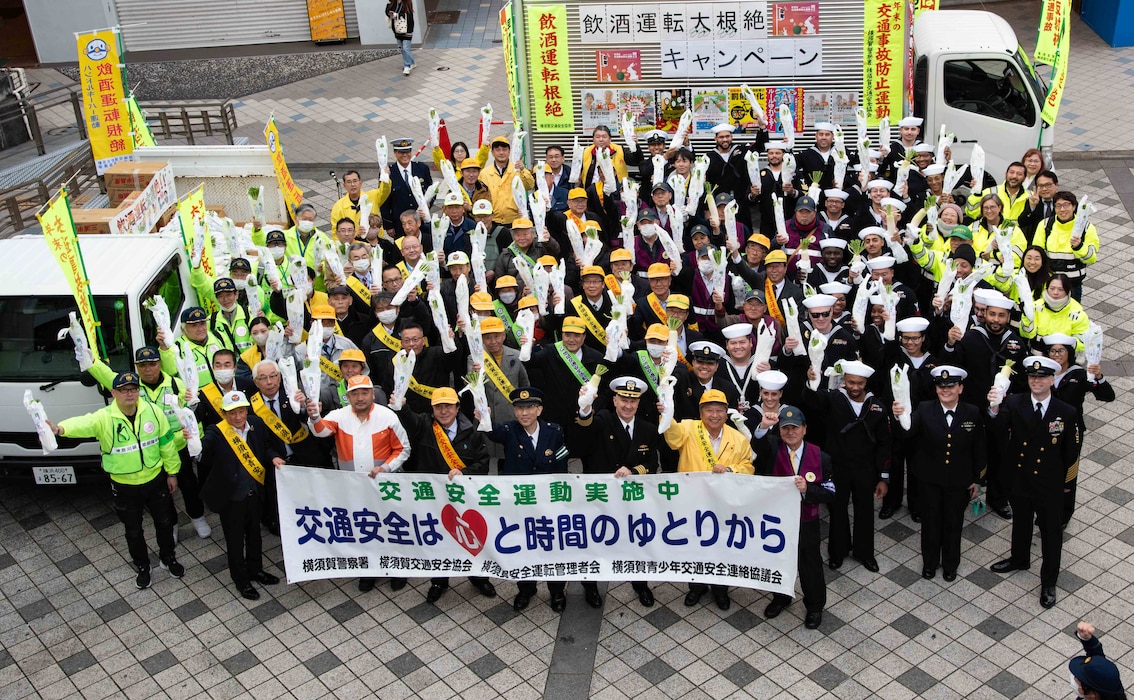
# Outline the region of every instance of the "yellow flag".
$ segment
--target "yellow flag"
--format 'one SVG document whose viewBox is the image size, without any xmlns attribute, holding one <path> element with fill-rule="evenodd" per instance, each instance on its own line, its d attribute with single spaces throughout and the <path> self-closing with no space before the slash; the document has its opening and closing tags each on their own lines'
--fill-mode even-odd
<svg viewBox="0 0 1134 700">
<path fill-rule="evenodd" d="M 87 336 L 88 344 L 96 356 L 102 348 L 102 357 L 106 356 L 102 341 L 97 314 L 92 302 L 80 247 L 72 219 L 66 190 L 62 190 L 60 195 L 41 213 L 37 215 L 46 242 L 57 261 L 73 293 Z M 97 337 L 99 343 L 94 342 Z"/>
<path fill-rule="evenodd" d="M 277 126 L 272 115 L 269 119 L 265 129 L 265 136 L 272 160 L 278 184 L 293 219 L 295 210 L 303 201 L 303 192 L 293 180 L 286 163 Z"/>
<path fill-rule="evenodd" d="M 191 257 L 195 241 L 196 230 L 195 219 L 201 220 L 205 234 L 200 266 L 203 273 L 212 280 L 216 280 L 216 270 L 213 255 L 212 237 L 208 230 L 202 184 L 178 201 L 179 219 L 187 251 Z M 202 300 L 204 305 L 210 312 L 216 310 L 210 300 Z"/>
<path fill-rule="evenodd" d="M 82 33 L 77 36 L 78 65 L 88 135 L 98 175 L 117 162 L 133 160 L 134 142 L 130 135 L 130 119 L 125 101 L 124 83 L 121 66 L 118 28 Z"/>
<path fill-rule="evenodd" d="M 1035 62 L 1055 66 L 1062 39 L 1063 29 L 1069 29 L 1071 0 L 1045 0 L 1043 4 L 1036 47 L 1034 54 Z"/>
<path fill-rule="evenodd" d="M 905 1 L 901 0 L 865 0 L 864 6 L 863 79 L 863 102 L 869 126 L 877 126 L 883 117 L 889 117 L 891 122 L 900 118 L 903 112 L 903 71 L 905 63 L 904 46 L 907 17 Z"/>
<path fill-rule="evenodd" d="M 1065 87 L 1069 57 L 1070 25 L 1069 21 L 1064 23 L 1059 35 L 1059 44 L 1055 57 L 1052 77 L 1048 93 L 1041 112 L 1041 117 L 1048 125 L 1053 125 L 1056 120 Z"/>
<path fill-rule="evenodd" d="M 126 101 L 132 129 L 133 144 L 135 148 L 145 146 L 156 146 L 155 140 L 143 114 L 134 96 L 130 95 Z"/>
<path fill-rule="evenodd" d="M 566 5 L 527 5 L 524 30 L 528 37 L 529 59 L 529 82 L 535 87 L 534 111 L 531 120 L 537 130 L 552 133 L 569 133 L 575 130 L 574 101 L 571 85 Z"/>
</svg>

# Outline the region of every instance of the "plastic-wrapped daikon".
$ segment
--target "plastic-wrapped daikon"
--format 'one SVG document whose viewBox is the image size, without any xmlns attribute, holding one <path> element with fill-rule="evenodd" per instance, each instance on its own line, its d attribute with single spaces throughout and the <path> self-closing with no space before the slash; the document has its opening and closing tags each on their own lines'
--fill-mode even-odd
<svg viewBox="0 0 1134 700">
<path fill-rule="evenodd" d="M 195 216 L 193 221 L 194 235 L 193 246 L 191 250 L 190 260 L 192 269 L 200 267 L 202 261 L 202 257 L 208 233 L 205 222 L 200 216 Z"/>
<path fill-rule="evenodd" d="M 546 241 L 549 235 L 546 231 L 546 217 L 547 207 L 544 200 L 536 192 L 528 196 L 529 199 L 530 217 L 534 225 L 534 229 L 538 240 L 542 242 Z M 517 177 L 514 182 L 520 180 Z"/>
<path fill-rule="evenodd" d="M 305 366 L 309 367 L 313 365 L 318 366 L 322 352 L 322 347 L 326 330 L 319 319 L 314 319 L 308 333 L 305 349 Z"/>
<path fill-rule="evenodd" d="M 428 303 L 433 321 L 441 338 L 443 351 L 449 353 L 456 351 L 456 345 L 454 339 L 449 335 L 451 328 L 439 286 L 434 288 L 429 292 L 428 299 Z"/>
<path fill-rule="evenodd" d="M 544 203 L 545 208 L 550 205 L 551 199 L 551 195 L 547 179 L 548 172 L 545 160 L 538 160 L 533 171 L 533 179 L 535 180 L 536 192 Z"/>
<path fill-rule="evenodd" d="M 610 150 L 606 148 L 597 149 L 596 158 L 597 168 L 602 173 L 603 179 L 603 191 L 607 194 L 613 193 L 617 189 L 618 183 L 614 168 Z"/>
<path fill-rule="evenodd" d="M 822 254 L 808 248 L 801 247 L 797 251 L 799 258 L 797 265 L 797 270 L 803 272 L 804 275 L 810 275 L 813 269 L 812 258 L 818 257 Z"/>
<path fill-rule="evenodd" d="M 548 304 L 550 279 L 548 273 L 543 265 L 538 264 L 532 268 L 531 273 L 533 284 L 531 288 L 532 293 L 536 298 L 538 307 L 542 316 L 548 314 Z"/>
<path fill-rule="evenodd" d="M 590 226 L 588 221 L 588 226 L 584 229 L 582 262 L 584 267 L 592 265 L 601 252 L 603 247 L 603 243 L 600 237 L 598 228 Z"/>
<path fill-rule="evenodd" d="M 856 133 L 856 143 L 861 144 L 867 137 L 867 117 L 865 109 L 862 106 L 855 109 Z M 859 155 L 861 162 L 865 162 L 869 159 L 863 157 L 868 151 L 860 149 Z"/>
<path fill-rule="evenodd" d="M 521 285 L 521 288 L 526 287 L 532 295 L 536 286 L 533 274 L 532 265 L 526 257 L 522 256 L 518 256 L 513 259 Z"/>
<path fill-rule="evenodd" d="M 284 293 L 286 301 L 286 308 L 288 324 L 290 331 L 289 339 L 291 343 L 297 345 L 302 343 L 302 339 L 305 305 L 305 296 L 302 290 L 294 287 L 287 289 Z"/>
<path fill-rule="evenodd" d="M 974 143 L 971 151 L 969 167 L 972 179 L 976 183 L 974 187 L 975 192 L 984 190 L 985 152 L 979 143 Z"/>
<path fill-rule="evenodd" d="M 961 284 L 956 284 L 951 293 L 950 321 L 954 325 L 960 328 L 962 332 L 967 331 L 971 317 L 972 307 L 972 286 Z"/>
<path fill-rule="evenodd" d="M 798 355 L 802 355 L 806 352 L 800 326 L 798 306 L 795 300 L 791 298 L 786 298 L 781 303 L 782 309 L 786 324 L 788 337 L 793 338 L 800 344 L 792 354 Z"/>
<path fill-rule="evenodd" d="M 640 186 L 638 182 L 629 177 L 623 177 L 621 184 L 622 200 L 628 212 L 633 212 L 637 209 L 638 205 Z"/>
<path fill-rule="evenodd" d="M 456 316 L 455 322 L 458 328 L 465 329 L 468 323 L 470 292 L 467 274 L 463 274 L 458 276 L 455 282 Z"/>
<path fill-rule="evenodd" d="M 622 113 L 621 118 L 621 134 L 628 148 L 632 151 L 636 150 L 637 146 L 635 128 L 635 115 L 628 110 Z"/>
<path fill-rule="evenodd" d="M 728 255 L 726 251 L 718 248 L 710 251 L 709 256 L 713 263 L 715 268 L 712 280 L 712 293 L 723 295 L 725 294 L 728 276 L 727 271 L 728 259 Z"/>
<path fill-rule="evenodd" d="M 387 166 L 389 163 L 389 155 L 388 142 L 386 136 L 384 135 L 379 137 L 375 140 L 376 160 L 380 167 Z"/>
<path fill-rule="evenodd" d="M 466 387 L 460 391 L 469 393 L 473 400 L 474 408 L 481 415 L 477 425 L 477 430 L 481 432 L 490 432 L 492 428 L 492 418 L 490 405 L 487 400 L 485 383 L 487 375 L 483 368 L 478 372 L 470 372 L 464 376 Z"/>
<path fill-rule="evenodd" d="M 1071 239 L 1080 238 L 1085 234 L 1090 223 L 1090 216 L 1098 210 L 1089 200 L 1089 195 L 1083 195 L 1078 204 L 1076 215 L 1072 228 Z"/>
<path fill-rule="evenodd" d="M 280 287 L 282 284 L 282 279 L 278 268 L 270 252 L 266 247 L 261 246 L 257 248 L 258 252 L 258 264 L 262 270 L 264 277 L 272 288 Z"/>
<path fill-rule="evenodd" d="M 197 367 L 193 351 L 184 345 L 173 348 L 178 375 L 187 388 L 186 403 L 191 407 L 196 405 L 199 400 L 199 368 Z"/>
<path fill-rule="evenodd" d="M 786 103 L 781 103 L 778 107 L 778 113 L 779 123 L 784 135 L 784 140 L 789 150 L 794 148 L 796 134 L 794 122 L 794 117 L 788 104 Z"/>
<path fill-rule="evenodd" d="M 574 183 L 579 183 L 582 173 L 584 149 L 580 144 L 579 136 L 576 134 L 573 141 L 571 166 L 569 176 L 569 182 Z"/>
<path fill-rule="evenodd" d="M 1021 268 L 1015 275 L 1014 280 L 1018 302 L 1020 306 L 1022 315 L 1034 323 L 1035 320 L 1035 302 L 1032 289 L 1031 289 L 1026 270 Z"/>
<path fill-rule="evenodd" d="M 549 273 L 549 278 L 552 292 L 552 296 L 556 301 L 553 312 L 556 316 L 565 314 L 565 285 L 566 265 L 565 260 L 559 259 L 556 266 L 553 267 Z"/>
<path fill-rule="evenodd" d="M 687 109 L 682 115 L 679 121 L 678 126 L 671 140 L 670 146 L 669 150 L 676 150 L 683 146 L 686 135 L 688 134 L 693 122 L 693 113 Z"/>
<path fill-rule="evenodd" d="M 455 170 L 451 162 L 444 158 L 440 163 L 440 171 L 446 192 L 455 192 L 459 194 L 462 192 L 460 185 L 457 179 Z M 546 184 L 546 178 L 541 178 Z"/>
<path fill-rule="evenodd" d="M 449 221 L 447 217 L 443 218 L 435 212 L 429 219 L 431 239 L 433 249 L 432 252 L 444 251 L 444 246 L 445 234 L 448 227 Z M 525 212 L 522 216 L 526 216 Z"/>
<path fill-rule="evenodd" d="M 753 367 L 763 363 L 769 363 L 776 339 L 776 332 L 770 328 L 762 320 L 754 324 L 756 339 L 755 349 L 753 355 Z"/>
<path fill-rule="evenodd" d="M 481 320 L 478 315 L 472 314 L 465 321 L 463 327 L 469 348 L 469 356 L 473 358 L 484 358 L 484 348 L 481 330 Z M 483 359 L 481 359 L 479 364 L 483 364 Z"/>
<path fill-rule="evenodd" d="M 167 304 L 162 296 L 159 294 L 143 302 L 143 306 L 150 311 L 153 316 L 157 330 L 161 332 L 166 340 L 166 349 L 171 348 L 175 339 L 171 326 L 171 317 Z M 71 318 L 74 319 L 74 313 Z"/>
<path fill-rule="evenodd" d="M 165 402 L 177 419 L 182 429 L 188 431 L 187 448 L 189 455 L 194 458 L 200 455 L 202 448 L 199 424 L 193 411 L 181 406 L 177 397 L 170 395 L 165 395 Z"/>
<path fill-rule="evenodd" d="M 668 373 L 663 373 L 659 380 L 658 393 L 658 400 L 662 407 L 659 419 L 658 432 L 662 435 L 672 424 L 675 410 L 674 395 L 675 388 L 677 381 L 676 377 Z"/>
<path fill-rule="evenodd" d="M 392 408 L 400 408 L 404 405 L 406 392 L 416 364 L 416 353 L 402 349 L 391 360 L 393 375 L 393 386 L 390 398 L 390 404 Z"/>
<path fill-rule="evenodd" d="M 903 429 L 908 431 L 911 426 L 911 414 L 913 410 L 911 398 L 911 389 L 908 375 L 909 367 L 895 364 L 892 368 L 890 374 L 891 385 L 895 403 L 899 404 L 904 410 L 902 415 L 897 417 Z"/>
<path fill-rule="evenodd" d="M 767 116 L 763 107 L 755 94 L 747 84 L 741 84 L 740 89 L 742 94 L 748 102 L 751 113 L 756 118 L 758 122 L 767 122 Z"/>
<path fill-rule="evenodd" d="M 673 209 L 673 205 L 670 205 L 666 208 L 670 218 L 670 222 L 674 229 L 673 236 L 661 226 L 656 226 L 655 230 L 662 245 L 664 251 L 669 257 L 670 262 L 674 263 L 675 267 L 674 274 L 680 274 L 682 267 L 682 251 L 679 247 L 676 241 L 680 239 L 678 219 L 680 215 Z"/>
<path fill-rule="evenodd" d="M 912 159 L 908 153 L 907 157 L 903 158 L 899 166 L 893 191 L 895 196 L 904 198 L 908 198 L 907 188 L 909 175 L 912 165 Z"/>
<path fill-rule="evenodd" d="M 1103 329 L 1096 322 L 1091 322 L 1087 330 L 1080 338 L 1084 345 L 1086 362 L 1088 367 L 1100 364 L 1102 357 L 1104 337 Z M 1091 373 L 1088 373 L 1089 379 L 1093 382 L 1098 382 L 1098 377 Z"/>
<path fill-rule="evenodd" d="M 772 195 L 774 220 L 777 237 L 782 236 L 787 237 L 785 217 L 782 198 L 775 194 Z"/>
<path fill-rule="evenodd" d="M 684 220 L 687 196 L 689 191 L 688 186 L 688 179 L 676 172 L 671 173 L 666 181 L 673 191 L 673 194 L 670 206 L 674 207 L 682 216 Z"/>
<path fill-rule="evenodd" d="M 620 217 L 620 240 L 623 249 L 630 251 L 633 256 L 636 252 L 634 243 L 635 231 L 635 222 L 633 217 L 629 215 L 624 215 Z"/>
<path fill-rule="evenodd" d="M 666 322 L 668 330 L 667 340 L 665 354 L 665 358 L 662 364 L 662 374 L 663 376 L 672 374 L 677 364 L 679 358 L 678 341 L 683 323 L 677 318 L 669 317 Z"/>
<path fill-rule="evenodd" d="M 95 358 L 89 343 L 84 325 L 78 320 L 76 312 L 69 312 L 69 323 L 68 327 L 60 330 L 56 339 L 60 341 L 65 337 L 70 335 L 74 344 L 74 355 L 79 366 L 80 372 L 85 372 L 93 366 Z M 167 332 L 166 338 L 172 343 L 172 332 Z"/>
<path fill-rule="evenodd" d="M 566 229 L 569 241 L 571 245 L 573 256 L 581 260 L 583 258 L 584 248 L 584 242 L 582 238 L 582 233 L 571 218 L 566 218 Z"/>
<path fill-rule="evenodd" d="M 514 202 L 521 218 L 529 218 L 528 203 L 528 196 L 523 183 L 520 177 L 513 177 L 511 183 L 511 191 Z"/>
<path fill-rule="evenodd" d="M 511 157 L 517 160 L 523 160 L 525 152 L 525 141 L 527 136 L 527 132 L 523 128 L 522 120 L 515 120 L 513 131 L 510 141 L 510 149 Z"/>
<path fill-rule="evenodd" d="M 314 364 L 306 367 L 299 371 L 300 380 L 302 385 L 304 394 L 308 397 L 315 397 L 317 401 L 320 394 L 322 378 L 322 371 L 318 362 Z"/>
<path fill-rule="evenodd" d="M 289 346 L 288 341 L 278 323 L 269 331 L 263 352 L 264 358 L 279 362 L 291 349 Z"/>
<path fill-rule="evenodd" d="M 943 179 L 942 194 L 951 194 L 958 184 L 960 184 L 960 179 L 964 171 L 956 166 L 953 161 L 949 161 L 946 167 Z"/>
<path fill-rule="evenodd" d="M 1000 406 L 1010 387 L 1013 371 L 1014 360 L 1006 360 L 994 378 L 993 388 L 997 391 L 994 399 L 990 401 L 990 406 L 994 408 Z"/>
<path fill-rule="evenodd" d="M 735 199 L 728 202 L 724 208 L 724 236 L 726 240 L 726 248 L 728 243 L 736 239 L 738 246 L 743 246 L 746 242 L 739 239 L 739 230 L 737 224 L 737 217 L 739 209 L 739 203 Z"/>
<path fill-rule="evenodd" d="M 1005 278 L 1012 278 L 1015 273 L 1015 257 L 1012 251 L 1011 240 L 1015 225 L 1005 220 L 1002 226 L 997 227 L 993 227 L 992 231 L 996 246 L 1000 254 L 1001 262 L 1001 275 Z"/>
<path fill-rule="evenodd" d="M 248 286 L 246 287 L 245 292 L 248 303 L 249 318 L 254 318 L 263 315 L 263 305 L 259 287 L 250 276 Z"/>
<path fill-rule="evenodd" d="M 341 284 L 346 282 L 346 276 L 341 259 L 336 251 L 323 239 L 317 238 L 315 242 L 316 246 L 316 257 L 322 260 L 332 277 L 334 277 L 336 282 Z"/>
<path fill-rule="evenodd" d="M 760 154 L 756 151 L 747 151 L 744 155 L 748 177 L 751 184 L 759 186 L 761 182 L 760 165 Z"/>
<path fill-rule="evenodd" d="M 707 156 L 702 155 L 697 157 L 691 169 L 685 209 L 689 217 L 693 217 L 697 215 L 697 211 L 700 205 L 701 198 L 704 193 L 705 180 L 709 164 Z"/>
<path fill-rule="evenodd" d="M 426 277 L 430 274 L 433 264 L 427 259 L 422 258 L 410 273 L 408 277 L 391 302 L 392 306 L 400 306 L 404 303 L 410 292 L 417 288 Z"/>
<path fill-rule="evenodd" d="M 289 259 L 288 281 L 292 288 L 298 289 L 302 291 L 304 300 L 313 292 L 313 282 L 308 278 L 306 262 L 303 258 L 297 255 L 292 255 Z"/>
<path fill-rule="evenodd" d="M 815 379 L 807 381 L 810 389 L 815 390 L 818 388 L 823 376 L 823 372 L 822 367 L 826 348 L 828 344 L 827 338 L 818 332 L 813 332 L 810 337 L 807 347 L 807 353 L 811 363 L 811 367 L 814 371 Z"/>
<path fill-rule="evenodd" d="M 879 131 L 879 140 L 882 147 L 888 149 L 892 143 L 892 138 L 889 117 L 882 117 L 879 121 L 878 127 Z"/>
<path fill-rule="evenodd" d="M 609 362 L 615 362 L 619 357 L 621 352 L 630 348 L 625 311 L 621 309 L 611 309 L 611 320 L 605 328 L 607 344 L 604 359 Z"/>
<path fill-rule="evenodd" d="M 857 275 L 857 279 L 862 280 L 866 265 L 862 254 L 865 249 L 864 243 L 859 239 L 849 241 L 847 248 L 852 255 L 849 267 L 849 272 Z"/>
<path fill-rule="evenodd" d="M 859 333 L 865 332 L 866 326 L 866 316 L 869 308 L 870 298 L 874 293 L 874 285 L 867 281 L 866 277 L 860 277 L 859 285 L 852 308 L 852 320 L 855 330 Z"/>
<path fill-rule="evenodd" d="M 249 187 L 247 192 L 251 213 L 251 218 L 261 222 L 264 220 L 264 191 L 262 187 Z"/>
<path fill-rule="evenodd" d="M 532 312 L 530 308 L 520 309 L 516 316 L 515 323 L 521 330 L 525 340 L 520 349 L 520 361 L 525 362 L 530 361 L 532 349 L 535 339 L 534 335 L 537 316 Z"/>
<path fill-rule="evenodd" d="M 473 279 L 476 286 L 482 291 L 487 291 L 486 270 L 485 266 L 486 258 L 487 229 L 483 223 L 478 222 L 472 236 L 472 253 L 470 260 L 473 273 Z"/>
<path fill-rule="evenodd" d="M 900 299 L 898 293 L 894 291 L 891 285 L 886 285 L 881 295 L 883 302 L 883 307 L 887 317 L 884 324 L 883 334 L 883 338 L 888 341 L 894 341 L 895 337 L 897 317 L 897 305 Z"/>
<path fill-rule="evenodd" d="M 483 146 L 490 143 L 490 135 L 492 123 L 493 111 L 490 102 L 481 109 L 480 115 L 478 146 Z"/>
<path fill-rule="evenodd" d="M 665 167 L 667 163 L 665 156 L 661 154 L 658 154 L 651 157 L 653 168 L 651 176 L 651 184 L 656 186 L 658 184 L 664 181 L 665 175 Z"/>
<path fill-rule="evenodd" d="M 956 260 L 951 258 L 943 267 L 941 278 L 938 282 L 934 305 L 938 307 L 942 307 L 946 297 L 951 291 L 955 281 L 957 273 Z"/>
<path fill-rule="evenodd" d="M 299 391 L 298 380 L 298 375 L 294 358 L 290 355 L 277 360 L 281 378 L 282 385 L 286 394 L 289 398 L 289 403 L 296 414 L 302 414 L 305 408 L 294 398 Z M 305 397 L 319 402 L 319 393 Z"/>
<path fill-rule="evenodd" d="M 41 401 L 33 398 L 32 390 L 26 389 L 23 396 L 23 402 L 26 410 L 33 421 L 41 446 L 43 455 L 49 454 L 58 448 L 56 437 L 48 423 L 48 417 Z"/>
</svg>

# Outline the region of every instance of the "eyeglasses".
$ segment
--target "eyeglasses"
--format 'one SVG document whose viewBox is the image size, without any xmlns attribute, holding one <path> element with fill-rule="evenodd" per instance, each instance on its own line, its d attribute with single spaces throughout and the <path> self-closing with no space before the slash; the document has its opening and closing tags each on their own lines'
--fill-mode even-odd
<svg viewBox="0 0 1134 700">
<path fill-rule="evenodd" d="M 919 341 L 924 337 L 922 335 L 912 336 L 904 336 L 904 335 L 899 338 L 899 342 L 904 343 L 911 343 Z"/>
<path fill-rule="evenodd" d="M 825 312 L 810 312 L 810 318 L 826 318 L 831 316 L 831 311 L 827 311 Z"/>
<path fill-rule="evenodd" d="M 1055 203 L 1054 208 L 1059 209 L 1074 209 L 1075 205 L 1069 202 L 1065 201 L 1062 201 Z"/>
<path fill-rule="evenodd" d="M 1058 354 L 1063 355 L 1068 354 L 1068 350 L 1063 347 L 1056 347 L 1049 349 L 1048 355 L 1054 355 Z"/>
<path fill-rule="evenodd" d="M 130 385 L 128 386 L 121 387 L 115 391 L 125 394 L 132 394 L 137 393 L 141 390 L 137 385 Z"/>
</svg>

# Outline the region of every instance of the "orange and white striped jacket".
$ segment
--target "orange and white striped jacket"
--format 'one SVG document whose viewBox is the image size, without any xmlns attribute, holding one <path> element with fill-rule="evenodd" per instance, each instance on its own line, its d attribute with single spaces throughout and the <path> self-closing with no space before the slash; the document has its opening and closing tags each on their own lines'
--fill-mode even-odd
<svg viewBox="0 0 1134 700">
<path fill-rule="evenodd" d="M 332 411 L 322 418 L 310 421 L 313 433 L 318 437 L 334 436 L 340 469 L 368 473 L 376 466 L 382 466 L 389 472 L 401 471 L 411 452 L 409 439 L 396 414 L 388 408 L 374 404 L 366 420 L 360 420 L 351 407 L 347 406 Z"/>
</svg>

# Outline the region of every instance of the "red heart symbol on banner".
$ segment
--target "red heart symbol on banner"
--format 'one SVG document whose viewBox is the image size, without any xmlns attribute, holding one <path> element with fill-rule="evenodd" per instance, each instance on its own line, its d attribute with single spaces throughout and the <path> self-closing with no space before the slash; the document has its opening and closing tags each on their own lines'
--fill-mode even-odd
<svg viewBox="0 0 1134 700">
<path fill-rule="evenodd" d="M 482 551 L 487 540 L 488 526 L 483 516 L 477 510 L 469 509 L 460 514 L 452 504 L 443 507 L 441 514 L 441 520 L 444 527 L 464 549 L 468 551 L 474 557 Z"/>
</svg>

